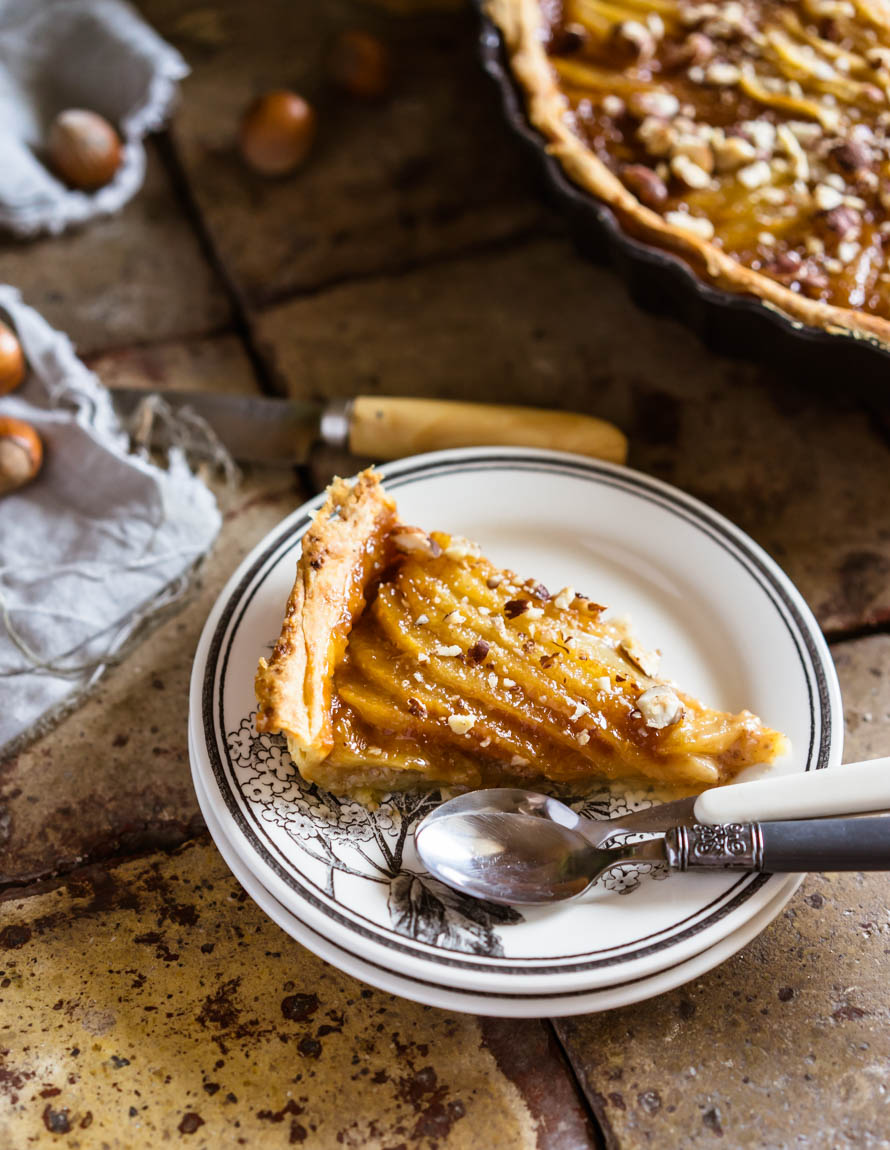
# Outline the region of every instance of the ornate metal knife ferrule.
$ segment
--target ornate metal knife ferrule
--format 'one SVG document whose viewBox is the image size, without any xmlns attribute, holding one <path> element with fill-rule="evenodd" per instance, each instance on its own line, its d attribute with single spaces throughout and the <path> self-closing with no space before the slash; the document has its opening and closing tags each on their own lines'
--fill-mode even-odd
<svg viewBox="0 0 890 1150">
<path fill-rule="evenodd" d="M 721 825 L 709 825 L 699 824 L 679 827 L 667 832 L 665 839 L 665 854 L 670 867 L 682 871 L 703 867 L 721 869 L 761 870 L 763 866 L 763 837 L 760 823 L 745 824 L 733 823 Z"/>
</svg>

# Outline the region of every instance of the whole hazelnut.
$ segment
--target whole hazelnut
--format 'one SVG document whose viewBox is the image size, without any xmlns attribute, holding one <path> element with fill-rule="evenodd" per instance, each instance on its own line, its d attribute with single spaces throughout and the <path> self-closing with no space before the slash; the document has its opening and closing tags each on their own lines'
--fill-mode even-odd
<svg viewBox="0 0 890 1150">
<path fill-rule="evenodd" d="M 24 379 L 26 372 L 26 366 L 23 351 L 14 331 L 0 320 L 0 394 L 7 394 L 19 386 Z"/>
<path fill-rule="evenodd" d="M 57 115 L 50 128 L 48 140 L 48 155 L 51 167 L 60 178 L 71 187 L 86 191 L 96 190 L 111 181 L 121 163 L 121 142 L 115 130 L 104 118 L 93 112 L 81 109 L 69 109 Z"/>
<path fill-rule="evenodd" d="M 358 29 L 347 29 L 338 35 L 331 47 L 328 62 L 329 76 L 337 86 L 354 96 L 363 99 L 378 99 L 386 93 L 390 84 L 390 57 L 386 45 L 372 34 Z"/>
<path fill-rule="evenodd" d="M 273 90 L 259 97 L 249 106 L 242 120 L 240 134 L 240 148 L 245 161 L 258 173 L 269 176 L 283 175 L 292 172 L 304 162 L 312 146 L 316 128 L 316 115 L 309 103 L 295 93 L 287 90 Z"/>
<path fill-rule="evenodd" d="M 38 434 L 31 425 L 21 420 L 9 417 L 0 417 L 0 496 L 23 486 L 34 478 L 40 470 L 43 456 L 42 442 Z"/>
</svg>

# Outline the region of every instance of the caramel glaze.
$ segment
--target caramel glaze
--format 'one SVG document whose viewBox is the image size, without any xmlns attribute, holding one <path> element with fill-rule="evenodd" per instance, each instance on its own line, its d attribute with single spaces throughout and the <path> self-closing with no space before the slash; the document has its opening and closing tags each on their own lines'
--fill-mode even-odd
<svg viewBox="0 0 890 1150">
<path fill-rule="evenodd" d="M 334 674 L 332 751 L 310 773 L 326 788 L 368 800 L 384 790 L 526 784 L 542 780 L 577 791 L 600 780 L 636 778 L 690 792 L 727 781 L 748 764 L 770 760 L 785 748 L 785 739 L 747 712 L 736 715 L 713 711 L 678 691 L 686 711 L 678 723 L 658 730 L 648 727 L 636 705 L 640 694 L 654 683 L 618 646 L 629 637 L 625 625 L 603 619 L 603 608 L 585 598 L 564 592 L 558 605 L 544 588 L 502 572 L 474 553 L 449 556 L 449 536 L 432 535 L 442 554 L 399 556 L 366 592 L 367 606 L 350 631 L 345 653 Z"/>
<path fill-rule="evenodd" d="M 577 134 L 646 206 L 663 214 L 680 213 L 711 223 L 714 236 L 703 235 L 739 262 L 813 299 L 890 318 L 890 281 L 885 250 L 890 204 L 890 35 L 868 4 L 841 1 L 689 3 L 666 0 L 542 0 L 542 19 L 549 38 L 548 53 L 568 104 L 567 119 Z M 656 113 L 666 131 L 642 129 L 647 92 L 676 97 L 678 112 Z M 746 145 L 744 162 L 716 158 L 708 140 L 709 128 Z M 705 186 L 690 186 L 683 177 L 690 167 L 676 163 L 677 141 L 704 164 Z M 774 130 L 788 124 L 803 138 L 796 143 L 784 130 L 777 142 Z M 749 173 L 753 188 L 738 173 L 757 162 L 767 165 Z M 698 133 L 705 149 L 687 144 Z M 701 183 L 700 168 L 692 173 L 693 183 Z"/>
</svg>

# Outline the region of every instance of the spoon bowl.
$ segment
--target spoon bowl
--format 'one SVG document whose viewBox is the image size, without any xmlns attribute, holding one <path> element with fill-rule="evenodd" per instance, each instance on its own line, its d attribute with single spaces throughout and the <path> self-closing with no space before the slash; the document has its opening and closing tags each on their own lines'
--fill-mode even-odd
<svg viewBox="0 0 890 1150">
<path fill-rule="evenodd" d="M 447 885 L 471 895 L 506 905 L 542 905 L 573 898 L 583 893 L 601 872 L 633 855 L 638 859 L 644 844 L 605 850 L 595 848 L 579 831 L 562 820 L 577 820 L 576 814 L 558 800 L 523 790 L 500 789 L 474 792 L 446 802 L 420 822 L 415 837 L 417 853 L 428 871 Z"/>
</svg>

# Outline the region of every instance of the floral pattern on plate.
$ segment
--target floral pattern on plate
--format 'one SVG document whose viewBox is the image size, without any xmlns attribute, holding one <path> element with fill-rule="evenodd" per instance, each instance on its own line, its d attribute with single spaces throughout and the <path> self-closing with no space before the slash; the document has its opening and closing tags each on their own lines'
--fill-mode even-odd
<svg viewBox="0 0 890 1150">
<path fill-rule="evenodd" d="M 451 889 L 434 878 L 404 866 L 405 847 L 414 828 L 441 799 L 440 794 L 388 794 L 373 811 L 352 799 L 337 797 L 304 780 L 292 762 L 283 735 L 257 734 L 253 711 L 226 737 L 240 790 L 245 801 L 259 808 L 261 819 L 284 830 L 294 845 L 325 868 L 325 892 L 334 898 L 337 873 L 388 886 L 387 904 L 393 929 L 416 940 L 472 954 L 503 956 L 504 949 L 499 930 L 525 920 L 518 910 L 481 901 Z M 609 818 L 651 805 L 660 799 L 647 791 L 615 793 L 605 790 L 568 801 L 573 808 L 591 819 Z M 656 863 L 622 864 L 609 870 L 596 883 L 614 893 L 630 894 L 646 879 L 664 879 L 668 870 Z M 634 835 L 626 838 L 641 839 L 648 836 Z"/>
</svg>

